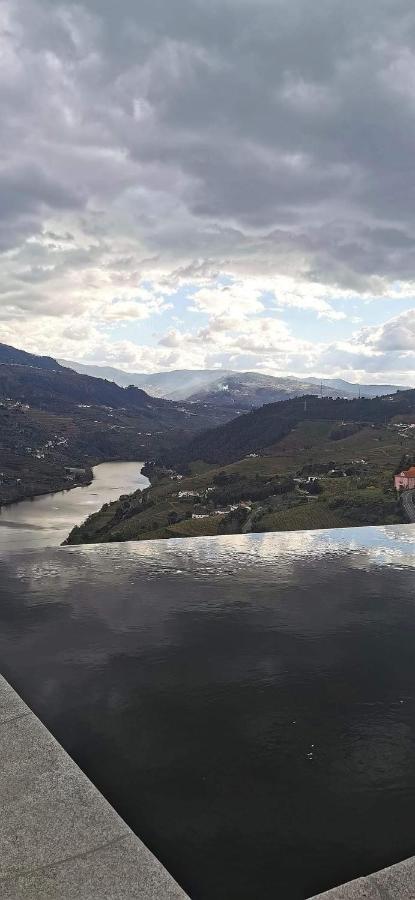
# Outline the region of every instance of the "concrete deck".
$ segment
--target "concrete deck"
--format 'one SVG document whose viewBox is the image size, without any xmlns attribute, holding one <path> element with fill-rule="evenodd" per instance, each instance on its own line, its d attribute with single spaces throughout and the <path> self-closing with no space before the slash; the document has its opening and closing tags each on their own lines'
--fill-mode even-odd
<svg viewBox="0 0 415 900">
<path fill-rule="evenodd" d="M 153 855 L 135 835 L 5 680 L 0 676 L 0 893 L 2 900 L 122 900 L 186 900 L 186 895 Z"/>
<path fill-rule="evenodd" d="M 309 900 L 415 900 L 415 856 L 404 861 L 370 875 L 353 881 L 316 896 Z"/>
</svg>

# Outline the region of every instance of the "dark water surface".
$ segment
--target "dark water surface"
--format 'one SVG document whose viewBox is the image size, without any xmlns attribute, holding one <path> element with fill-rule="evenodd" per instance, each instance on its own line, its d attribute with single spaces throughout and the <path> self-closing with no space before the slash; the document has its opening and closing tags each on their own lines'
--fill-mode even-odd
<svg viewBox="0 0 415 900">
<path fill-rule="evenodd" d="M 0 554 L 13 552 L 17 550 L 40 549 L 51 546 L 59 546 L 66 538 L 75 525 L 80 525 L 88 516 L 97 511 L 106 503 L 118 499 L 121 494 L 131 492 L 149 485 L 149 480 L 141 474 L 142 462 L 111 462 L 98 465 L 93 468 L 93 482 L 88 485 L 20 501 L 0 509 Z"/>
<path fill-rule="evenodd" d="M 415 526 L 392 527 L 245 536 L 62 549 L 16 554 L 0 561 L 0 668 L 95 783 L 195 900 L 297 900 L 415 853 Z"/>
</svg>

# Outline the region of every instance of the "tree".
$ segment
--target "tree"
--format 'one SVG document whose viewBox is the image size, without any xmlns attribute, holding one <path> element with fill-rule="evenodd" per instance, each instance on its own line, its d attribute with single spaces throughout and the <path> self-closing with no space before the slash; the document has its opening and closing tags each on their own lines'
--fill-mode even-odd
<svg viewBox="0 0 415 900">
<path fill-rule="evenodd" d="M 307 492 L 311 495 L 318 495 L 322 493 L 322 487 L 319 481 L 318 480 L 314 479 L 307 484 Z"/>
</svg>

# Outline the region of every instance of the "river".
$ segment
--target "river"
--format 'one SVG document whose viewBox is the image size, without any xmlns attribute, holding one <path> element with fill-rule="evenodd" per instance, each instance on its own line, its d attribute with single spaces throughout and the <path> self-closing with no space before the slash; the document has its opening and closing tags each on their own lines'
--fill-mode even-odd
<svg viewBox="0 0 415 900">
<path fill-rule="evenodd" d="M 25 500 L 0 509 L 0 553 L 58 546 L 64 541 L 74 526 L 82 523 L 87 517 L 101 508 L 104 503 L 116 500 L 121 494 L 131 493 L 139 488 L 146 488 L 151 482 L 140 472 L 144 462 L 112 462 L 99 464 L 93 468 L 93 482 L 89 485 Z"/>
</svg>

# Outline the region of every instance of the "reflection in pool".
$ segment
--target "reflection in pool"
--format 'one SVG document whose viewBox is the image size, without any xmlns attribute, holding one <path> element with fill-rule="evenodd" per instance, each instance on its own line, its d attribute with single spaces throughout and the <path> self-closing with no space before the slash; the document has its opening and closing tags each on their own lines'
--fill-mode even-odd
<svg viewBox="0 0 415 900">
<path fill-rule="evenodd" d="M 78 547 L 15 554 L 0 561 L 0 661 L 4 673 L 134 829 L 143 838 L 195 900 L 299 899 L 414 853 L 412 830 L 415 790 L 415 527 L 389 527 Z"/>
</svg>

